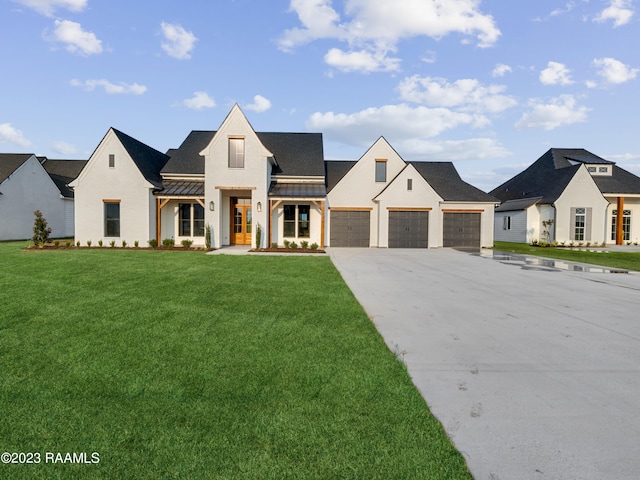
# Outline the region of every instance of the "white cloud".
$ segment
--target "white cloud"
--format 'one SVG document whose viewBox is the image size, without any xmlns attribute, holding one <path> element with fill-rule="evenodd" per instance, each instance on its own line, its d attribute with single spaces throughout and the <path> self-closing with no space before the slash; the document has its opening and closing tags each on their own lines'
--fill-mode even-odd
<svg viewBox="0 0 640 480">
<path fill-rule="evenodd" d="M 386 52 L 380 51 L 365 51 L 367 50 L 345 52 L 337 48 L 332 48 L 325 56 L 325 61 L 327 64 L 345 72 L 358 71 L 365 73 L 380 71 L 397 71 L 399 68 L 400 59 L 387 57 Z"/>
<path fill-rule="evenodd" d="M 166 41 L 162 43 L 163 50 L 171 57 L 179 59 L 187 59 L 191 58 L 191 52 L 195 45 L 197 39 L 193 33 L 185 30 L 181 25 L 162 22 L 161 25 L 162 33 Z"/>
<path fill-rule="evenodd" d="M 561 85 L 565 86 L 574 83 L 571 79 L 570 71 L 564 64 L 551 61 L 547 63 L 547 68 L 541 71 L 539 78 L 542 84 L 547 85 Z"/>
<path fill-rule="evenodd" d="M 524 114 L 521 118 L 515 125 L 517 129 L 532 128 L 541 128 L 545 130 L 552 130 L 561 126 L 569 125 L 586 121 L 589 108 L 578 105 L 573 95 L 562 95 L 552 99 L 549 103 L 544 103 L 539 100 L 531 100 L 530 103 L 532 110 Z"/>
<path fill-rule="evenodd" d="M 54 15 L 55 10 L 59 8 L 66 9 L 73 12 L 80 12 L 87 6 L 87 0 L 13 0 L 16 2 L 34 10 L 43 15 L 50 17 Z"/>
<path fill-rule="evenodd" d="M 610 0 L 609 6 L 600 12 L 593 20 L 600 23 L 606 22 L 610 20 L 614 22 L 614 27 L 618 27 L 629 23 L 634 14 L 634 10 L 631 9 L 632 4 L 632 0 Z"/>
<path fill-rule="evenodd" d="M 9 123 L 0 124 L 0 143 L 8 143 L 17 145 L 25 148 L 31 146 L 31 142 L 27 139 L 26 139 L 21 131 L 15 128 Z"/>
<path fill-rule="evenodd" d="M 420 138 L 432 138 L 446 131 L 462 125 L 468 125 L 475 127 L 486 125 L 487 121 L 485 117 L 464 113 L 455 112 L 445 108 L 429 108 L 421 106 L 413 108 L 405 104 L 388 105 L 377 108 L 373 107 L 351 114 L 329 112 L 325 113 L 316 112 L 307 120 L 307 127 L 314 131 L 321 131 L 329 138 L 351 145 L 370 146 L 379 136 L 383 135 L 391 141 L 396 141 Z"/>
<path fill-rule="evenodd" d="M 266 98 L 260 95 L 255 95 L 253 99 L 253 103 L 245 106 L 246 109 L 260 113 L 267 111 L 271 108 L 271 102 Z"/>
<path fill-rule="evenodd" d="M 69 143 L 62 141 L 56 141 L 53 145 L 53 150 L 57 153 L 59 153 L 65 155 L 73 154 L 77 153 L 77 148 L 73 145 Z"/>
<path fill-rule="evenodd" d="M 103 50 L 101 42 L 93 32 L 84 31 L 79 23 L 67 20 L 57 20 L 54 22 L 55 26 L 53 40 L 66 44 L 66 49 L 71 52 L 87 56 L 94 54 L 100 54 Z"/>
<path fill-rule="evenodd" d="M 185 99 L 182 103 L 182 105 L 188 108 L 192 109 L 199 110 L 207 108 L 214 108 L 216 105 L 215 100 L 206 93 L 206 92 L 200 91 L 194 92 L 193 98 Z"/>
<path fill-rule="evenodd" d="M 435 158 L 440 161 L 477 160 L 492 158 L 500 158 L 508 156 L 511 153 L 494 139 L 490 138 L 471 138 L 462 140 L 442 140 L 410 139 L 399 142 L 393 146 L 401 153 L 404 159 L 415 158 L 421 158 L 427 160 Z"/>
<path fill-rule="evenodd" d="M 512 97 L 501 94 L 507 88 L 501 85 L 493 85 L 485 86 L 475 79 L 461 79 L 451 83 L 442 78 L 422 77 L 415 75 L 403 80 L 399 86 L 401 98 L 406 101 L 440 107 L 457 107 L 463 111 L 472 111 L 498 113 L 516 105 L 516 100 Z"/>
<path fill-rule="evenodd" d="M 623 63 L 613 58 L 605 58 L 595 59 L 591 64 L 600 70 L 597 72 L 607 83 L 616 84 L 624 83 L 633 79 L 636 78 L 639 69 L 635 68 L 631 68 Z"/>
<path fill-rule="evenodd" d="M 382 2 L 378 0 L 347 0 L 339 3 L 344 5 L 344 18 L 334 9 L 332 0 L 291 0 L 290 9 L 298 15 L 302 27 L 286 30 L 277 42 L 283 51 L 291 51 L 296 47 L 318 39 L 333 39 L 346 42 L 349 46 L 349 52 L 333 48 L 324 58 L 346 71 L 361 70 L 365 72 L 397 69 L 398 59 L 387 57 L 388 52 L 395 52 L 400 41 L 409 38 L 423 36 L 439 39 L 451 33 L 476 37 L 478 46 L 483 48 L 494 45 L 501 34 L 491 15 L 483 14 L 479 9 L 479 0 L 397 0 L 393 2 Z"/>
<path fill-rule="evenodd" d="M 69 83 L 73 86 L 82 88 L 88 91 L 92 91 L 97 88 L 100 87 L 104 89 L 105 93 L 110 94 L 128 94 L 141 95 L 145 93 L 148 87 L 136 83 L 132 84 L 128 84 L 124 83 L 114 84 L 105 79 L 97 79 L 82 81 L 74 79 Z"/>
<path fill-rule="evenodd" d="M 508 65 L 504 64 L 497 64 L 493 71 L 492 70 L 492 75 L 494 78 L 498 77 L 502 77 L 507 73 L 508 73 L 512 72 L 512 68 Z"/>
</svg>

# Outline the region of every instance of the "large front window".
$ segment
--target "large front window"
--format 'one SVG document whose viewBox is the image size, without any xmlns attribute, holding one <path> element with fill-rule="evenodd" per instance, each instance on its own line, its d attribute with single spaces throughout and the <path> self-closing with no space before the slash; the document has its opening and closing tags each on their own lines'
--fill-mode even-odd
<svg viewBox="0 0 640 480">
<path fill-rule="evenodd" d="M 231 168 L 244 168 L 245 153 L 244 149 L 245 145 L 244 138 L 235 138 L 231 137 L 229 140 L 229 157 L 228 166 Z"/>
<path fill-rule="evenodd" d="M 283 236 L 291 238 L 295 237 L 302 238 L 310 238 L 310 205 L 284 205 L 284 217 Z"/>
<path fill-rule="evenodd" d="M 120 202 L 110 202 L 104 201 L 104 237 L 120 237 Z"/>
<path fill-rule="evenodd" d="M 631 210 L 623 210 L 623 224 L 622 222 L 623 240 L 628 241 L 630 240 L 631 226 Z M 612 215 L 611 240 L 616 240 L 617 218 L 618 210 L 613 210 Z"/>
<path fill-rule="evenodd" d="M 204 218 L 204 208 L 198 203 L 180 203 L 178 208 L 179 212 L 179 236 L 186 237 L 202 237 L 205 235 Z"/>
<path fill-rule="evenodd" d="M 575 241 L 585 241 L 586 214 L 586 208 L 576 208 L 575 211 L 574 237 Z"/>
</svg>

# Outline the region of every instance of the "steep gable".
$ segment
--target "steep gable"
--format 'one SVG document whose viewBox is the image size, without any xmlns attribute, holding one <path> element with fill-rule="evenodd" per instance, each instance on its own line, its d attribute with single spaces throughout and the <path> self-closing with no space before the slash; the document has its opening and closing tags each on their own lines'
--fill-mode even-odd
<svg viewBox="0 0 640 480">
<path fill-rule="evenodd" d="M 34 155 L 32 154 L 0 154 L 0 184 L 3 182 L 13 173 L 29 159 Z"/>
<path fill-rule="evenodd" d="M 145 179 L 158 188 L 162 188 L 162 180 L 160 172 L 169 160 L 168 156 L 117 130 L 112 128 L 112 130 L 123 146 Z"/>
</svg>

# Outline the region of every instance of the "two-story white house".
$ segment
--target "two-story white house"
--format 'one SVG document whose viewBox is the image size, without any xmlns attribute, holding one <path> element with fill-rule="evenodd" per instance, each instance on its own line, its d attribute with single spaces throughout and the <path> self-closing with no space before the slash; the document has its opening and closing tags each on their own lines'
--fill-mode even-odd
<svg viewBox="0 0 640 480">
<path fill-rule="evenodd" d="M 145 245 L 151 240 L 173 239 L 176 244 L 189 239 L 195 245 L 204 245 L 207 232 L 213 249 L 238 244 L 258 247 L 281 246 L 287 241 L 329 246 L 395 247 L 492 246 L 494 198 L 462 181 L 451 163 L 423 162 L 406 163 L 382 137 L 356 162 L 325 161 L 321 133 L 256 132 L 236 104 L 216 131 L 192 131 L 179 147 L 164 154 L 114 129 L 110 129 L 79 176 L 72 184 L 78 204 L 76 211 L 76 240 L 84 244 L 87 240 Z"/>
</svg>

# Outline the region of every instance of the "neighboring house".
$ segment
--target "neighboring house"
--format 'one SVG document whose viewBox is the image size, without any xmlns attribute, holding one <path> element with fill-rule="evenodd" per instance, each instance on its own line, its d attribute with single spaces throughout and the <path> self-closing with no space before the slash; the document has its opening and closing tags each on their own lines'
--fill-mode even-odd
<svg viewBox="0 0 640 480">
<path fill-rule="evenodd" d="M 588 242 L 593 244 L 610 243 L 621 244 L 626 241 L 637 241 L 640 237 L 640 223 L 636 220 L 640 215 L 640 178 L 606 160 L 583 149 L 560 149 L 552 148 L 525 170 L 489 193 L 503 202 L 495 210 L 495 239 L 502 241 L 525 242 L 540 241 L 573 243 Z"/>
<path fill-rule="evenodd" d="M 382 138 L 357 162 L 324 162 L 322 134 L 316 133 L 255 132 L 237 104 L 232 109 L 217 131 L 192 131 L 178 148 L 163 154 L 114 129 L 110 129 L 72 186 L 76 197 L 76 241 L 98 240 L 145 244 L 150 240 L 173 239 L 177 245 L 183 240 L 192 240 L 194 245 L 204 245 L 208 225 L 212 248 L 241 243 L 256 246 L 258 227 L 261 232 L 260 248 L 290 242 L 338 246 L 427 247 L 450 246 L 492 246 L 494 198 L 462 181 L 451 163 L 406 163 Z"/>
<path fill-rule="evenodd" d="M 426 248 L 441 247 L 493 247 L 493 211 L 497 200 L 462 180 L 451 162 L 405 162 L 384 138 L 380 138 L 357 162 L 326 161 L 328 193 L 328 201 L 330 209 L 329 236 L 331 246 Z"/>
<path fill-rule="evenodd" d="M 85 162 L 78 160 L 49 160 L 45 158 L 39 158 L 32 154 L 0 154 L 0 240 L 30 239 L 33 235 L 34 211 L 40 210 L 52 231 L 51 236 L 55 239 L 73 235 L 73 192 L 66 186 L 83 166 Z"/>
</svg>

